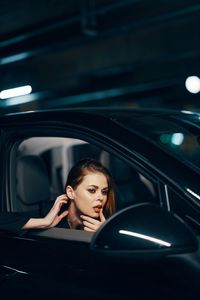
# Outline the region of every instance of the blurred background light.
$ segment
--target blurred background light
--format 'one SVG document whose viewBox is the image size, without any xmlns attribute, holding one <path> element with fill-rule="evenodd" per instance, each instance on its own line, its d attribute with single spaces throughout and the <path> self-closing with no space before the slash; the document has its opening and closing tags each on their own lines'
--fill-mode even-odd
<svg viewBox="0 0 200 300">
<path fill-rule="evenodd" d="M 160 139 L 161 143 L 166 144 L 168 144 L 173 147 L 175 146 L 179 146 L 183 143 L 184 139 L 184 135 L 181 133 L 174 133 L 172 134 L 161 134 Z"/>
<path fill-rule="evenodd" d="M 32 90 L 32 87 L 29 85 L 25 85 L 27 86 L 23 86 L 10 89 L 4 90 L 0 92 L 0 97 L 1 99 L 5 99 L 19 96 L 30 94 Z"/>
<path fill-rule="evenodd" d="M 195 76 L 190 76 L 186 79 L 185 84 L 185 86 L 187 90 L 191 93 L 196 94 L 199 92 L 200 92 L 200 81 L 199 77 Z"/>
<path fill-rule="evenodd" d="M 29 57 L 28 53 L 19 53 L 21 54 L 12 55 L 7 57 L 1 58 L 0 59 L 0 65 L 3 65 L 12 63 L 18 61 L 23 60 Z"/>
<path fill-rule="evenodd" d="M 194 115 L 194 112 L 192 111 L 181 110 L 182 113 L 187 114 Z"/>
<path fill-rule="evenodd" d="M 171 138 L 171 143 L 176 146 L 178 146 L 182 144 L 184 139 L 184 135 L 181 133 L 174 133 Z"/>
</svg>

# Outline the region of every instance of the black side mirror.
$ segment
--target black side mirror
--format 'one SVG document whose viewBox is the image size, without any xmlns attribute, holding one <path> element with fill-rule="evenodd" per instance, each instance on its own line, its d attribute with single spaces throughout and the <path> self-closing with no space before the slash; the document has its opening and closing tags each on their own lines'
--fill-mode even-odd
<svg viewBox="0 0 200 300">
<path fill-rule="evenodd" d="M 124 257 L 134 259 L 142 258 L 143 259 L 155 258 L 176 254 L 187 253 L 196 251 L 198 248 L 198 242 L 196 236 L 187 224 L 178 217 L 171 213 L 155 205 L 147 203 L 134 205 L 124 209 L 114 215 L 105 222 L 94 235 L 91 242 L 91 246 L 92 250 L 101 254 L 116 257 Z"/>
</svg>

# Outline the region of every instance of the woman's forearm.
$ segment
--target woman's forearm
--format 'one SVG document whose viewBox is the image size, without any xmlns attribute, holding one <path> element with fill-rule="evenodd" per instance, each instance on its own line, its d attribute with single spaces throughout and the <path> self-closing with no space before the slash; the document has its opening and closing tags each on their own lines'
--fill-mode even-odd
<svg viewBox="0 0 200 300">
<path fill-rule="evenodd" d="M 22 228 L 23 229 L 37 229 L 48 228 L 48 225 L 45 218 L 30 218 Z"/>
</svg>

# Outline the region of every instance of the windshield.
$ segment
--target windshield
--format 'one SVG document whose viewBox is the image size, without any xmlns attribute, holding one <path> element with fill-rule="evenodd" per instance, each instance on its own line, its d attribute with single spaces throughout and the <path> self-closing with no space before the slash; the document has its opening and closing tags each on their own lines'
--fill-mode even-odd
<svg viewBox="0 0 200 300">
<path fill-rule="evenodd" d="M 116 121 L 124 126 L 130 130 L 136 132 L 157 145 L 166 151 L 171 153 L 178 159 L 185 163 L 185 164 L 189 164 L 200 173 L 200 120 L 198 115 L 195 115 L 196 117 L 190 115 L 185 117 L 176 115 L 163 115 L 153 114 L 149 115 L 141 113 L 136 115 L 123 117 L 117 117 Z"/>
</svg>

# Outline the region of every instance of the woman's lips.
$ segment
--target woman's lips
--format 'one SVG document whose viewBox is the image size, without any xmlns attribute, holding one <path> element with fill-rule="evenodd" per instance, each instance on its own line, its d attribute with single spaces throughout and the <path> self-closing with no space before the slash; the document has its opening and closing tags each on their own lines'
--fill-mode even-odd
<svg viewBox="0 0 200 300">
<path fill-rule="evenodd" d="M 95 206 L 97 207 L 93 207 L 94 211 L 97 213 L 99 213 L 102 208 L 102 206 Z"/>
</svg>

